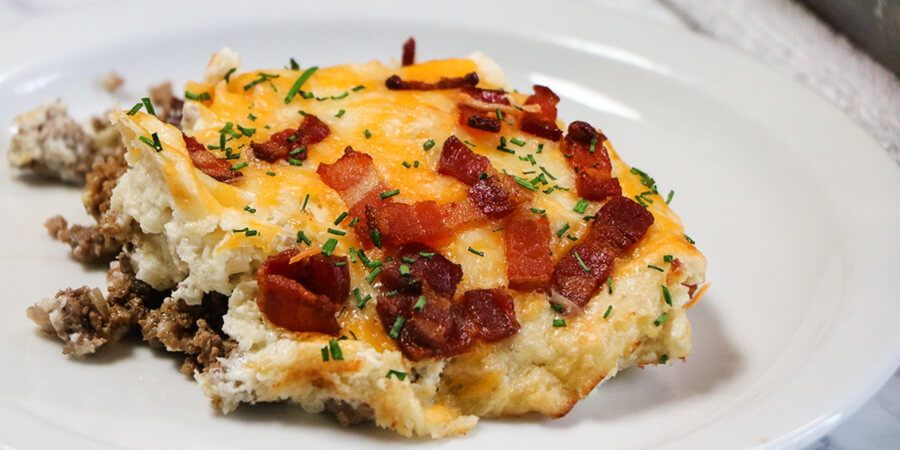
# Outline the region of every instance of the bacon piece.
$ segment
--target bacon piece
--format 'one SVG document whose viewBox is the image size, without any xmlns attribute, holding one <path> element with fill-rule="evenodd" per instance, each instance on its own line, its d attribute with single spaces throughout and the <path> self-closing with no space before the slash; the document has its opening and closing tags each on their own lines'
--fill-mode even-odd
<svg viewBox="0 0 900 450">
<path fill-rule="evenodd" d="M 500 105 L 510 105 L 510 101 L 506 92 L 502 90 L 494 90 L 478 88 L 469 86 L 461 87 L 461 93 L 470 97 L 477 101 L 485 103 Z"/>
<path fill-rule="evenodd" d="M 621 188 L 617 178 L 611 178 L 611 162 L 607 151 L 604 145 L 605 136 L 588 123 L 576 120 L 569 125 L 567 134 L 564 140 L 563 153 L 577 174 L 576 188 L 580 196 L 590 201 L 601 201 L 621 194 Z"/>
<path fill-rule="evenodd" d="M 445 226 L 450 229 L 455 230 L 474 223 L 478 223 L 489 219 L 475 204 L 470 196 L 460 201 L 447 203 L 440 206 Z"/>
<path fill-rule="evenodd" d="M 562 132 L 556 124 L 557 112 L 556 106 L 560 100 L 559 97 L 548 88 L 540 85 L 534 85 L 534 94 L 527 99 L 525 105 L 540 105 L 540 112 L 526 112 L 523 114 L 519 124 L 521 130 L 533 135 L 554 141 L 558 141 L 562 136 Z"/>
<path fill-rule="evenodd" d="M 259 269 L 257 277 L 259 289 L 257 300 L 258 306 L 268 320 L 278 326 L 297 332 L 318 332 L 335 335 L 341 330 L 334 315 L 349 294 L 350 278 L 346 257 L 328 256 L 316 254 L 291 265 L 290 260 L 301 252 L 296 249 L 289 249 L 267 259 Z"/>
<path fill-rule="evenodd" d="M 431 83 L 414 80 L 404 80 L 398 75 L 394 75 L 388 78 L 385 82 L 385 86 L 390 90 L 431 90 L 454 89 L 460 88 L 464 86 L 474 86 L 478 84 L 479 78 L 476 72 L 472 72 L 460 77 L 453 77 L 451 78 L 443 77 L 436 83 Z"/>
<path fill-rule="evenodd" d="M 307 148 L 295 155 L 290 155 L 294 150 L 320 142 L 326 138 L 330 132 L 329 127 L 314 115 L 308 113 L 297 129 L 287 129 L 274 134 L 265 142 L 261 143 L 251 142 L 251 147 L 255 156 L 259 159 L 271 162 L 281 159 L 293 158 L 299 160 L 305 160 L 307 156 Z"/>
<path fill-rule="evenodd" d="M 412 361 L 418 361 L 427 357 L 447 357 L 464 352 L 471 346 L 472 338 L 460 317 L 463 313 L 458 306 L 445 298 L 439 297 L 428 298 L 420 311 L 412 309 L 418 300 L 417 296 L 400 294 L 393 296 L 379 296 L 376 310 L 386 332 L 390 333 L 399 316 L 405 319 L 397 335 L 398 345 L 405 356 Z"/>
<path fill-rule="evenodd" d="M 480 174 L 488 171 L 491 163 L 487 157 L 474 153 L 470 148 L 452 134 L 443 144 L 437 171 L 441 174 L 451 176 L 468 185 L 474 185 L 478 180 Z"/>
<path fill-rule="evenodd" d="M 550 282 L 553 272 L 553 265 L 550 255 L 550 242 L 551 238 L 549 222 L 546 216 L 540 216 L 524 208 L 519 208 L 510 218 L 505 226 L 507 269 L 507 274 L 510 288 L 524 290 L 545 288 Z"/>
<path fill-rule="evenodd" d="M 518 332 L 520 326 L 517 320 L 513 298 L 505 291 L 501 289 L 480 289 L 466 292 L 460 304 L 473 331 L 472 335 L 489 342 L 494 342 L 513 335 Z"/>
<path fill-rule="evenodd" d="M 416 51 L 416 43 L 413 37 L 411 37 L 403 44 L 402 53 L 402 66 L 408 66 L 414 64 L 415 55 Z"/>
<path fill-rule="evenodd" d="M 492 218 L 500 218 L 509 215 L 515 208 L 518 203 L 509 183 L 503 183 L 501 176 L 496 175 L 492 175 L 487 177 L 480 179 L 469 189 L 469 196 L 472 201 L 483 213 Z"/>
<path fill-rule="evenodd" d="M 367 223 L 370 227 L 378 230 L 384 243 L 397 245 L 413 242 L 427 243 L 442 241 L 449 237 L 451 230 L 444 225 L 441 210 L 434 201 L 424 201 L 411 204 L 390 202 L 375 206 L 371 205 L 366 205 L 366 213 Z"/>
<path fill-rule="evenodd" d="M 382 179 L 375 166 L 371 157 L 367 154 L 356 151 L 349 146 L 345 148 L 344 155 L 332 164 L 321 163 L 317 168 L 317 172 L 324 183 L 339 193 L 348 207 L 350 216 L 359 218 L 360 222 L 353 228 L 366 248 L 371 248 L 370 230 L 367 222 L 366 211 L 367 206 L 378 206 L 389 203 L 391 199 L 381 200 L 380 194 L 389 190 L 389 186 Z"/>
<path fill-rule="evenodd" d="M 460 106 L 459 124 L 471 128 L 489 132 L 498 133 L 501 129 L 501 121 L 497 118 L 486 115 L 475 109 L 465 106 Z"/>
<path fill-rule="evenodd" d="M 426 245 L 417 243 L 405 245 L 394 255 L 392 261 L 384 263 L 380 279 L 386 289 L 393 290 L 412 295 L 420 295 L 426 287 L 429 293 L 448 298 L 452 298 L 456 291 L 456 287 L 462 278 L 463 274 L 461 266 L 445 258 L 441 253 Z M 404 276 L 399 267 L 405 264 L 409 269 L 409 274 Z M 411 263 L 404 260 L 403 258 L 416 260 Z M 432 256 L 421 256 L 421 252 Z"/>
<path fill-rule="evenodd" d="M 590 232 L 584 241 L 576 245 L 558 261 L 553 273 L 552 282 L 554 296 L 552 301 L 563 306 L 567 315 L 581 311 L 602 284 L 611 275 L 616 257 L 620 255 L 629 247 L 641 239 L 654 220 L 652 213 L 634 202 L 622 196 L 612 198 L 601 208 L 591 226 Z"/>
<path fill-rule="evenodd" d="M 604 179 L 591 168 L 586 171 L 579 173 L 576 182 L 576 189 L 580 196 L 589 201 L 601 201 L 611 197 L 621 196 L 622 191 L 618 179 L 613 177 Z"/>
<path fill-rule="evenodd" d="M 206 174 L 221 182 L 226 182 L 242 176 L 241 172 L 235 170 L 231 170 L 232 164 L 225 160 L 217 157 L 194 138 L 181 133 L 187 150 L 194 166 Z"/>
</svg>

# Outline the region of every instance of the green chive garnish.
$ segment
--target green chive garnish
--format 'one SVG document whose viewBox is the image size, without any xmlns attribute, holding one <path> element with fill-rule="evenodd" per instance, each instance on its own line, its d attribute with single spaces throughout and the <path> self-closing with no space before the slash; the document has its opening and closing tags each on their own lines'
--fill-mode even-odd
<svg viewBox="0 0 900 450">
<path fill-rule="evenodd" d="M 340 236 L 342 236 L 346 235 L 346 232 L 342 230 L 332 228 L 328 228 L 327 231 L 328 233 Z"/>
<path fill-rule="evenodd" d="M 523 146 L 527 143 L 525 141 L 517 138 L 513 138 L 509 139 L 509 142 L 518 146 Z"/>
<path fill-rule="evenodd" d="M 481 257 L 485 256 L 483 251 L 479 251 L 470 246 L 468 247 L 468 251 L 472 253 Z"/>
<path fill-rule="evenodd" d="M 345 211 L 340 214 L 333 223 L 335 225 L 339 225 L 347 216 L 348 218 L 349 213 Z"/>
<path fill-rule="evenodd" d="M 322 255 L 328 256 L 332 255 L 338 242 L 335 238 L 329 238 L 323 246 L 321 252 Z"/>
<path fill-rule="evenodd" d="M 435 141 L 432 139 L 427 139 L 423 144 L 423 148 L 426 152 L 435 146 Z"/>
<path fill-rule="evenodd" d="M 552 327 L 566 327 L 566 323 L 565 319 L 553 319 L 552 325 L 554 326 Z"/>
<path fill-rule="evenodd" d="M 382 248 L 382 243 L 381 236 L 379 232 L 376 228 L 371 228 L 370 231 L 370 235 L 374 245 L 378 248 Z"/>
<path fill-rule="evenodd" d="M 345 111 L 344 109 L 340 109 L 335 115 L 335 117 L 340 118 L 344 115 Z"/>
<path fill-rule="evenodd" d="M 345 98 L 349 95 L 349 91 L 345 91 L 341 94 L 336 96 L 331 96 L 331 99 L 334 100 L 339 100 Z"/>
<path fill-rule="evenodd" d="M 322 359 L 324 362 L 328 362 L 329 360 L 329 350 L 327 346 L 321 348 L 321 353 Z"/>
<path fill-rule="evenodd" d="M 666 286 L 662 286 L 662 290 L 665 301 L 668 305 L 672 306 L 672 299 L 669 290 Z"/>
<path fill-rule="evenodd" d="M 256 209 L 248 205 L 246 206 L 245 206 L 244 210 L 250 213 L 255 213 L 256 211 Z"/>
<path fill-rule="evenodd" d="M 663 313 L 662 315 L 657 318 L 654 322 L 654 326 L 659 326 L 666 322 L 669 317 L 669 313 Z"/>
<path fill-rule="evenodd" d="M 364 135 L 366 139 L 367 139 L 371 138 L 372 134 L 367 128 L 364 132 Z"/>
<path fill-rule="evenodd" d="M 300 243 L 301 242 L 305 243 L 307 245 L 311 245 L 311 240 L 305 235 L 304 231 L 300 230 L 297 233 L 297 237 L 296 242 Z"/>
<path fill-rule="evenodd" d="M 612 313 L 613 307 L 612 305 L 609 305 L 603 316 L 604 319 L 607 319 L 610 315 Z"/>
<path fill-rule="evenodd" d="M 293 99 L 299 91 L 301 87 L 319 67 L 314 66 L 305 70 L 295 82 L 290 89 L 284 100 L 284 104 L 289 104 Z M 247 90 L 246 86 L 244 90 Z"/>
<path fill-rule="evenodd" d="M 337 340 L 331 339 L 329 341 L 329 345 L 331 356 L 333 360 L 343 360 L 342 351 Z"/>
<path fill-rule="evenodd" d="M 424 307 L 427 301 L 427 299 L 425 295 L 421 295 L 418 299 L 416 303 L 414 304 L 413 309 L 415 311 L 421 311 Z"/>
<path fill-rule="evenodd" d="M 430 260 L 432 259 L 435 254 L 434 252 L 420 252 L 419 255 Z"/>
<path fill-rule="evenodd" d="M 672 263 L 673 261 L 673 256 L 671 255 L 664 255 L 663 258 L 666 263 Z"/>
<path fill-rule="evenodd" d="M 236 164 L 230 168 L 231 171 L 235 171 L 239 170 L 248 166 L 248 163 L 246 162 L 242 162 L 237 164 Z"/>
<path fill-rule="evenodd" d="M 141 100 L 147 112 L 148 113 L 152 115 L 156 116 L 155 109 L 154 109 L 151 101 L 149 97 L 145 97 L 141 99 Z"/>
<path fill-rule="evenodd" d="M 310 194 L 306 194 L 306 195 L 302 204 L 301 209 L 301 210 L 305 210 L 309 200 L 310 196 Z"/>
<path fill-rule="evenodd" d="M 230 77 L 237 69 L 238 68 L 234 67 L 228 70 L 225 75 L 224 78 L 227 84 L 228 83 L 230 82 Z"/>
<path fill-rule="evenodd" d="M 672 201 L 674 195 L 674 191 L 672 190 L 670 190 L 667 196 L 665 203 L 668 204 Z"/>
<path fill-rule="evenodd" d="M 398 339 L 400 332 L 404 324 L 406 319 L 402 316 L 398 316 L 395 321 L 390 331 L 389 336 L 393 339 Z"/>
<path fill-rule="evenodd" d="M 647 267 L 654 270 L 661 271 L 659 272 L 664 272 L 664 269 L 661 268 L 657 266 L 653 265 L 648 265 Z"/>
<path fill-rule="evenodd" d="M 613 294 L 612 279 L 612 278 L 613 277 L 609 276 L 606 281 L 608 290 L 608 294 L 611 295 Z"/>
<path fill-rule="evenodd" d="M 595 136 L 591 141 L 589 151 L 591 154 L 595 153 L 595 147 L 597 142 L 597 138 Z"/>
<path fill-rule="evenodd" d="M 664 354 L 660 356 L 659 361 L 660 364 L 666 364 L 668 360 L 668 355 L 666 354 Z"/>
<path fill-rule="evenodd" d="M 591 270 L 583 261 L 579 255 L 577 251 L 576 250 L 573 254 L 579 264 L 584 272 L 589 273 L 591 272 Z"/>
<path fill-rule="evenodd" d="M 353 86 L 352 91 L 358 91 L 366 88 L 365 87 L 364 85 L 358 85 L 354 87 Z"/>
<path fill-rule="evenodd" d="M 143 103 L 139 102 L 138 101 L 127 113 L 127 115 L 131 116 L 135 114 L 143 107 Z"/>
<path fill-rule="evenodd" d="M 691 245 L 695 244 L 695 241 L 688 236 L 689 235 L 683 234 L 684 238 L 686 239 L 688 243 L 693 244 Z"/>
<path fill-rule="evenodd" d="M 386 378 L 390 378 L 392 375 L 397 379 L 401 381 L 405 380 L 407 373 L 405 372 L 397 371 L 392 369 L 387 372 Z"/>
<path fill-rule="evenodd" d="M 381 199 L 384 200 L 399 194 L 401 190 L 397 189 L 381 193 L 380 196 Z"/>
<path fill-rule="evenodd" d="M 562 238 L 562 237 L 565 233 L 570 227 L 569 223 L 567 222 L 558 230 L 557 234 L 558 238 Z"/>
<path fill-rule="evenodd" d="M 582 198 L 579 198 L 576 204 L 573 209 L 574 212 L 576 212 L 580 214 L 584 214 L 589 203 Z"/>
</svg>

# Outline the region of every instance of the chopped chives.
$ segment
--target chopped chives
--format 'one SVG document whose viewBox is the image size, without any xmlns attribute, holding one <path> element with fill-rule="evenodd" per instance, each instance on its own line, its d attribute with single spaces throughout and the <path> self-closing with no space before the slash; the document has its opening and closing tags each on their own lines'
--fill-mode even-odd
<svg viewBox="0 0 900 450">
<path fill-rule="evenodd" d="M 256 116 L 251 113 L 247 116 L 251 121 L 255 121 L 257 118 Z"/>
<path fill-rule="evenodd" d="M 302 110 L 298 110 L 298 112 L 301 116 L 305 117 L 309 114 L 305 112 L 305 111 L 301 109 Z"/>
<path fill-rule="evenodd" d="M 668 255 L 664 255 L 663 258 L 666 263 L 672 263 L 674 259 L 673 256 L 674 255 L 666 254 Z"/>
<path fill-rule="evenodd" d="M 246 206 L 245 206 L 244 210 L 250 213 L 255 213 L 256 211 L 256 209 L 248 205 Z"/>
<path fill-rule="evenodd" d="M 321 252 L 322 255 L 328 256 L 332 255 L 338 242 L 335 238 L 329 238 L 323 246 Z"/>
<path fill-rule="evenodd" d="M 350 249 L 349 253 L 350 259 L 352 263 L 357 263 L 356 250 L 355 248 L 351 246 Z"/>
<path fill-rule="evenodd" d="M 276 176 L 276 173 L 271 171 L 267 171 L 266 174 L 266 175 L 271 176 Z"/>
<path fill-rule="evenodd" d="M 266 74 L 268 73 L 258 72 L 258 77 L 243 87 L 243 90 L 246 91 L 252 88 L 258 84 L 268 81 L 270 81 L 270 79 L 279 78 L 281 75 Z"/>
<path fill-rule="evenodd" d="M 609 276 L 606 281 L 608 293 L 610 295 L 614 294 L 613 293 L 612 278 L 613 277 Z"/>
<path fill-rule="evenodd" d="M 580 214 L 584 214 L 589 203 L 582 198 L 579 198 L 576 204 L 573 208 L 573 211 L 578 213 Z"/>
<path fill-rule="evenodd" d="M 335 225 L 339 225 L 347 216 L 348 218 L 349 213 L 345 211 L 346 212 L 343 212 L 337 217 L 333 223 Z"/>
<path fill-rule="evenodd" d="M 392 369 L 387 372 L 386 378 L 390 378 L 392 374 L 396 379 L 397 379 L 401 381 L 405 380 L 407 373 L 405 372 L 397 371 Z"/>
<path fill-rule="evenodd" d="M 309 200 L 310 196 L 310 194 L 306 194 L 306 195 L 302 204 L 301 209 L 301 210 L 305 210 Z"/>
<path fill-rule="evenodd" d="M 543 150 L 544 144 L 542 143 L 541 142 L 538 146 L 536 153 L 539 154 L 541 154 Z"/>
<path fill-rule="evenodd" d="M 290 89 L 287 95 L 284 100 L 284 104 L 289 104 L 293 99 L 299 91 L 304 82 L 319 68 L 314 66 L 305 70 L 295 82 Z M 245 85 L 245 91 L 247 88 Z"/>
<path fill-rule="evenodd" d="M 414 304 L 413 309 L 415 311 L 421 311 L 424 307 L 427 301 L 427 299 L 425 295 L 420 295 L 416 303 Z"/>
<path fill-rule="evenodd" d="M 657 266 L 653 265 L 648 265 L 647 267 L 654 270 L 661 271 L 659 272 L 664 272 L 664 269 L 661 268 Z"/>
<path fill-rule="evenodd" d="M 327 231 L 328 233 L 340 236 L 342 236 L 346 235 L 346 231 L 341 230 L 332 228 L 328 228 Z"/>
<path fill-rule="evenodd" d="M 435 141 L 432 139 L 427 139 L 423 144 L 423 148 L 426 152 L 435 146 Z"/>
<path fill-rule="evenodd" d="M 228 154 L 225 159 L 228 160 L 239 159 L 241 155 L 240 153 L 236 153 L 234 154 Z M 230 149 L 229 150 L 230 152 Z"/>
<path fill-rule="evenodd" d="M 329 350 L 327 346 L 325 346 L 321 348 L 321 355 L 322 359 L 325 363 L 329 361 Z"/>
<path fill-rule="evenodd" d="M 350 227 L 352 227 L 356 225 L 359 221 L 359 217 L 354 217 L 348 225 Z"/>
<path fill-rule="evenodd" d="M 670 190 L 667 196 L 665 203 L 668 204 L 672 201 L 674 195 L 674 191 L 672 190 Z"/>
<path fill-rule="evenodd" d="M 584 272 L 589 273 L 591 272 L 591 270 L 583 261 L 579 255 L 577 251 L 576 250 L 573 254 L 577 261 L 580 266 Z"/>
<path fill-rule="evenodd" d="M 509 139 L 509 142 L 518 146 L 523 146 L 527 143 L 525 141 L 517 138 L 513 138 Z"/>
<path fill-rule="evenodd" d="M 483 251 L 479 251 L 470 246 L 468 247 L 468 251 L 481 257 L 485 256 Z"/>
<path fill-rule="evenodd" d="M 477 145 L 467 140 L 464 140 L 463 142 L 468 145 L 472 147 L 477 147 Z"/>
<path fill-rule="evenodd" d="M 593 137 L 590 144 L 589 152 L 593 154 L 594 152 L 595 154 L 595 147 L 597 142 L 597 138 L 595 137 Z"/>
<path fill-rule="evenodd" d="M 662 290 L 665 301 L 668 305 L 672 306 L 672 299 L 669 290 L 666 286 L 662 286 Z"/>
<path fill-rule="evenodd" d="M 302 166 L 303 162 L 304 161 L 292 158 L 288 158 L 287 162 L 291 165 L 294 166 Z"/>
<path fill-rule="evenodd" d="M 380 232 L 375 228 L 374 227 L 370 229 L 370 235 L 374 245 L 378 248 L 382 248 L 382 242 Z"/>
<path fill-rule="evenodd" d="M 150 99 L 151 98 L 145 97 L 141 99 L 141 100 L 147 112 L 148 113 L 152 115 L 156 116 L 155 110 Z"/>
<path fill-rule="evenodd" d="M 403 256 L 401 259 L 405 262 L 410 264 L 414 264 L 416 261 L 416 259 L 411 257 Z"/>
<path fill-rule="evenodd" d="M 668 360 L 668 355 L 666 354 L 664 354 L 660 356 L 659 361 L 660 364 L 666 364 Z"/>
<path fill-rule="evenodd" d="M 639 195 L 635 195 L 637 196 L 634 196 L 635 200 L 642 206 L 646 208 L 650 206 L 649 205 L 645 200 L 644 198 Z"/>
<path fill-rule="evenodd" d="M 219 140 L 220 144 L 218 148 L 219 150 L 226 151 L 226 137 L 225 133 L 220 133 L 219 137 L 220 139 Z"/>
<path fill-rule="evenodd" d="M 408 162 L 403 160 L 402 165 L 407 168 L 411 168 L 413 166 Z"/>
<path fill-rule="evenodd" d="M 350 90 L 354 91 L 358 91 L 366 88 L 365 87 L 364 85 L 357 85 Z"/>
<path fill-rule="evenodd" d="M 398 339 L 400 330 L 401 330 L 404 324 L 406 319 L 402 316 L 398 316 L 395 320 L 394 324 L 393 324 L 391 329 L 389 335 L 392 339 Z"/>
<path fill-rule="evenodd" d="M 331 356 L 333 360 L 343 360 L 342 351 L 337 340 L 331 339 L 329 341 L 329 345 Z"/>
<path fill-rule="evenodd" d="M 345 91 L 341 94 L 336 96 L 331 96 L 331 99 L 334 100 L 339 100 L 345 98 L 349 95 L 349 91 Z"/>
<path fill-rule="evenodd" d="M 550 304 L 550 305 L 553 310 L 557 312 L 562 312 L 564 309 L 565 308 L 561 305 L 553 303 Z"/>
<path fill-rule="evenodd" d="M 307 147 L 306 146 L 302 146 L 293 150 L 288 154 L 291 156 L 296 156 L 306 151 L 307 149 Z"/>
<path fill-rule="evenodd" d="M 543 214 L 547 211 L 544 209 L 538 209 L 533 207 L 529 209 L 531 210 L 531 211 L 537 214 Z"/>
<path fill-rule="evenodd" d="M 364 137 L 367 139 L 371 138 L 372 134 L 368 129 L 365 129 L 363 135 L 364 133 Z"/>
<path fill-rule="evenodd" d="M 541 166 L 540 165 L 540 170 L 545 174 L 552 180 L 556 180 L 557 178 L 552 175 L 545 167 Z M 529 156 L 531 156 L 530 153 Z"/>
<path fill-rule="evenodd" d="M 344 115 L 345 111 L 344 109 L 340 109 L 335 115 L 335 117 L 340 118 Z"/>
<path fill-rule="evenodd" d="M 310 92 L 306 92 L 301 90 L 299 93 L 303 99 L 309 99 L 315 97 L 314 93 Z"/>
<path fill-rule="evenodd" d="M 300 70 L 300 66 L 296 61 L 294 58 L 290 58 L 290 69 L 295 71 L 299 71 Z"/>
<path fill-rule="evenodd" d="M 189 91 L 185 91 L 184 95 L 186 99 L 197 101 L 206 101 L 211 99 L 209 92 L 204 92 L 200 94 L 196 94 Z"/>
<path fill-rule="evenodd" d="M 402 276 L 408 276 L 411 274 L 410 267 L 406 264 L 401 264 L 399 267 L 399 271 Z"/>
<path fill-rule="evenodd" d="M 664 313 L 661 315 L 653 322 L 655 326 L 659 326 L 666 322 L 669 317 L 669 313 Z"/>
<path fill-rule="evenodd" d="M 611 305 L 609 305 L 603 316 L 604 319 L 608 318 L 612 312 L 613 310 L 613 306 Z"/>
<path fill-rule="evenodd" d="M 237 164 L 236 164 L 230 168 L 231 171 L 235 171 L 239 170 L 248 166 L 248 163 L 246 162 L 242 162 Z"/>
<path fill-rule="evenodd" d="M 243 135 L 247 137 L 251 137 L 256 131 L 256 129 L 254 128 L 247 128 L 243 127 L 240 125 L 235 125 L 238 129 Z"/>
<path fill-rule="evenodd" d="M 143 107 L 143 103 L 139 102 L 138 101 L 126 114 L 130 116 L 135 114 Z"/>
<path fill-rule="evenodd" d="M 566 327 L 566 323 L 565 319 L 553 319 L 552 326 L 555 327 Z"/>
<path fill-rule="evenodd" d="M 435 254 L 434 252 L 420 252 L 419 255 L 430 260 L 431 259 L 432 259 Z"/>
<path fill-rule="evenodd" d="M 230 82 L 230 76 L 238 69 L 235 67 L 231 67 L 226 73 L 224 77 L 224 78 L 227 84 L 228 83 Z"/>
<path fill-rule="evenodd" d="M 296 242 L 300 243 L 301 242 L 305 243 L 307 245 L 311 245 L 311 240 L 305 235 L 304 231 L 300 230 L 297 233 L 297 237 Z"/>
<path fill-rule="evenodd" d="M 380 196 L 381 199 L 384 200 L 399 194 L 400 193 L 400 189 L 395 189 L 393 190 L 381 193 Z"/>
<path fill-rule="evenodd" d="M 688 236 L 689 235 L 684 234 L 683 235 L 687 242 L 693 245 L 694 243 L 695 245 L 695 241 Z"/>
<path fill-rule="evenodd" d="M 570 227 L 569 223 L 567 222 L 558 230 L 557 234 L 558 238 L 562 238 L 562 237 L 565 233 Z"/>
<path fill-rule="evenodd" d="M 354 295 L 359 309 L 364 309 L 367 303 L 371 298 L 372 295 L 368 294 L 363 298 L 358 288 L 354 288 Z"/>
<path fill-rule="evenodd" d="M 420 163 L 418 160 L 414 160 L 413 166 L 414 168 L 418 168 Z"/>
<path fill-rule="evenodd" d="M 577 237 L 574 236 L 570 234 L 569 234 L 565 237 L 570 240 L 573 241 L 577 241 Z"/>
</svg>

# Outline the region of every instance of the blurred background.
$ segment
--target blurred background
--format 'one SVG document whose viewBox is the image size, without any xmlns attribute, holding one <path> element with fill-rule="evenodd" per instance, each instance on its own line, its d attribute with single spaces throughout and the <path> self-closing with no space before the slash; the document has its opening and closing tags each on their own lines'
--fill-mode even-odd
<svg viewBox="0 0 900 450">
<path fill-rule="evenodd" d="M 569 0 L 575 3 L 598 4 L 617 12 L 641 17 L 663 27 L 678 27 L 693 30 L 762 62 L 799 82 L 840 109 L 870 134 L 896 162 L 900 163 L 900 10 L 900 0 Z M 836 429 L 812 445 L 809 449 L 900 449 L 900 370 L 878 393 Z M 0 27 L 16 26 L 30 19 L 101 1 L 97 0 L 0 0 Z"/>
</svg>

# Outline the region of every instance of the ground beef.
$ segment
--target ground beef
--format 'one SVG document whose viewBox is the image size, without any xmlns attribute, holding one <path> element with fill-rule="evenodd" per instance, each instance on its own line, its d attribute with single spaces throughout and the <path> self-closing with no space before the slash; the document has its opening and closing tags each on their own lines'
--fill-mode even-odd
<svg viewBox="0 0 900 450">
<path fill-rule="evenodd" d="M 181 128 L 183 100 L 173 95 L 172 87 L 170 82 L 165 82 L 150 88 L 149 95 L 152 102 L 160 119 L 176 127 Z"/>
<path fill-rule="evenodd" d="M 70 117 L 64 105 L 58 101 L 44 104 L 13 119 L 18 130 L 11 140 L 7 156 L 9 165 L 43 178 L 55 179 L 74 184 L 84 183 L 86 175 L 90 169 L 95 157 L 92 138 L 80 124 Z"/>
<path fill-rule="evenodd" d="M 86 211 L 99 222 L 102 222 L 101 218 L 110 210 L 112 192 L 121 177 L 129 167 L 124 159 L 124 147 L 121 155 L 111 156 L 101 161 L 95 162 L 92 170 L 87 176 L 85 188 L 82 199 L 85 206 Z"/>
<path fill-rule="evenodd" d="M 139 321 L 144 340 L 154 347 L 164 347 L 169 351 L 185 353 L 187 356 L 181 368 L 185 374 L 192 374 L 196 371 L 202 371 L 215 362 L 217 358 L 226 356 L 236 345 L 234 341 L 224 336 L 221 330 L 224 315 L 227 310 L 227 297 L 214 293 L 205 296 L 201 305 L 187 305 L 183 300 L 165 299 L 160 308 L 149 311 L 146 317 Z"/>
<path fill-rule="evenodd" d="M 123 253 L 112 264 L 107 276 L 109 294 L 104 298 L 99 290 L 86 287 L 61 290 L 56 296 L 41 301 L 28 309 L 28 316 L 48 334 L 54 334 L 66 343 L 63 353 L 81 356 L 93 353 L 103 345 L 120 340 L 130 329 L 138 328 L 144 340 L 152 346 L 164 347 L 169 351 L 186 353 L 186 358 L 181 371 L 191 375 L 195 370 L 204 371 L 216 363 L 218 357 L 226 357 L 236 346 L 235 341 L 225 335 L 221 329 L 224 315 L 227 311 L 227 298 L 220 294 L 209 294 L 204 297 L 202 305 L 193 306 L 171 299 L 169 291 L 159 291 L 136 279 L 127 254 Z"/>
<path fill-rule="evenodd" d="M 356 407 L 353 406 L 349 403 L 342 400 L 329 399 L 325 403 L 325 408 L 328 412 L 332 413 L 342 426 L 349 426 L 369 421 L 374 420 L 374 410 L 367 404 L 363 403 Z"/>
<path fill-rule="evenodd" d="M 102 232 L 99 225 L 84 226 L 78 225 L 68 226 L 67 222 L 63 217 L 58 215 L 48 220 L 45 225 L 51 236 L 70 246 L 72 257 L 83 263 L 95 264 L 110 261 L 122 248 L 123 242 L 114 236 Z"/>
</svg>

